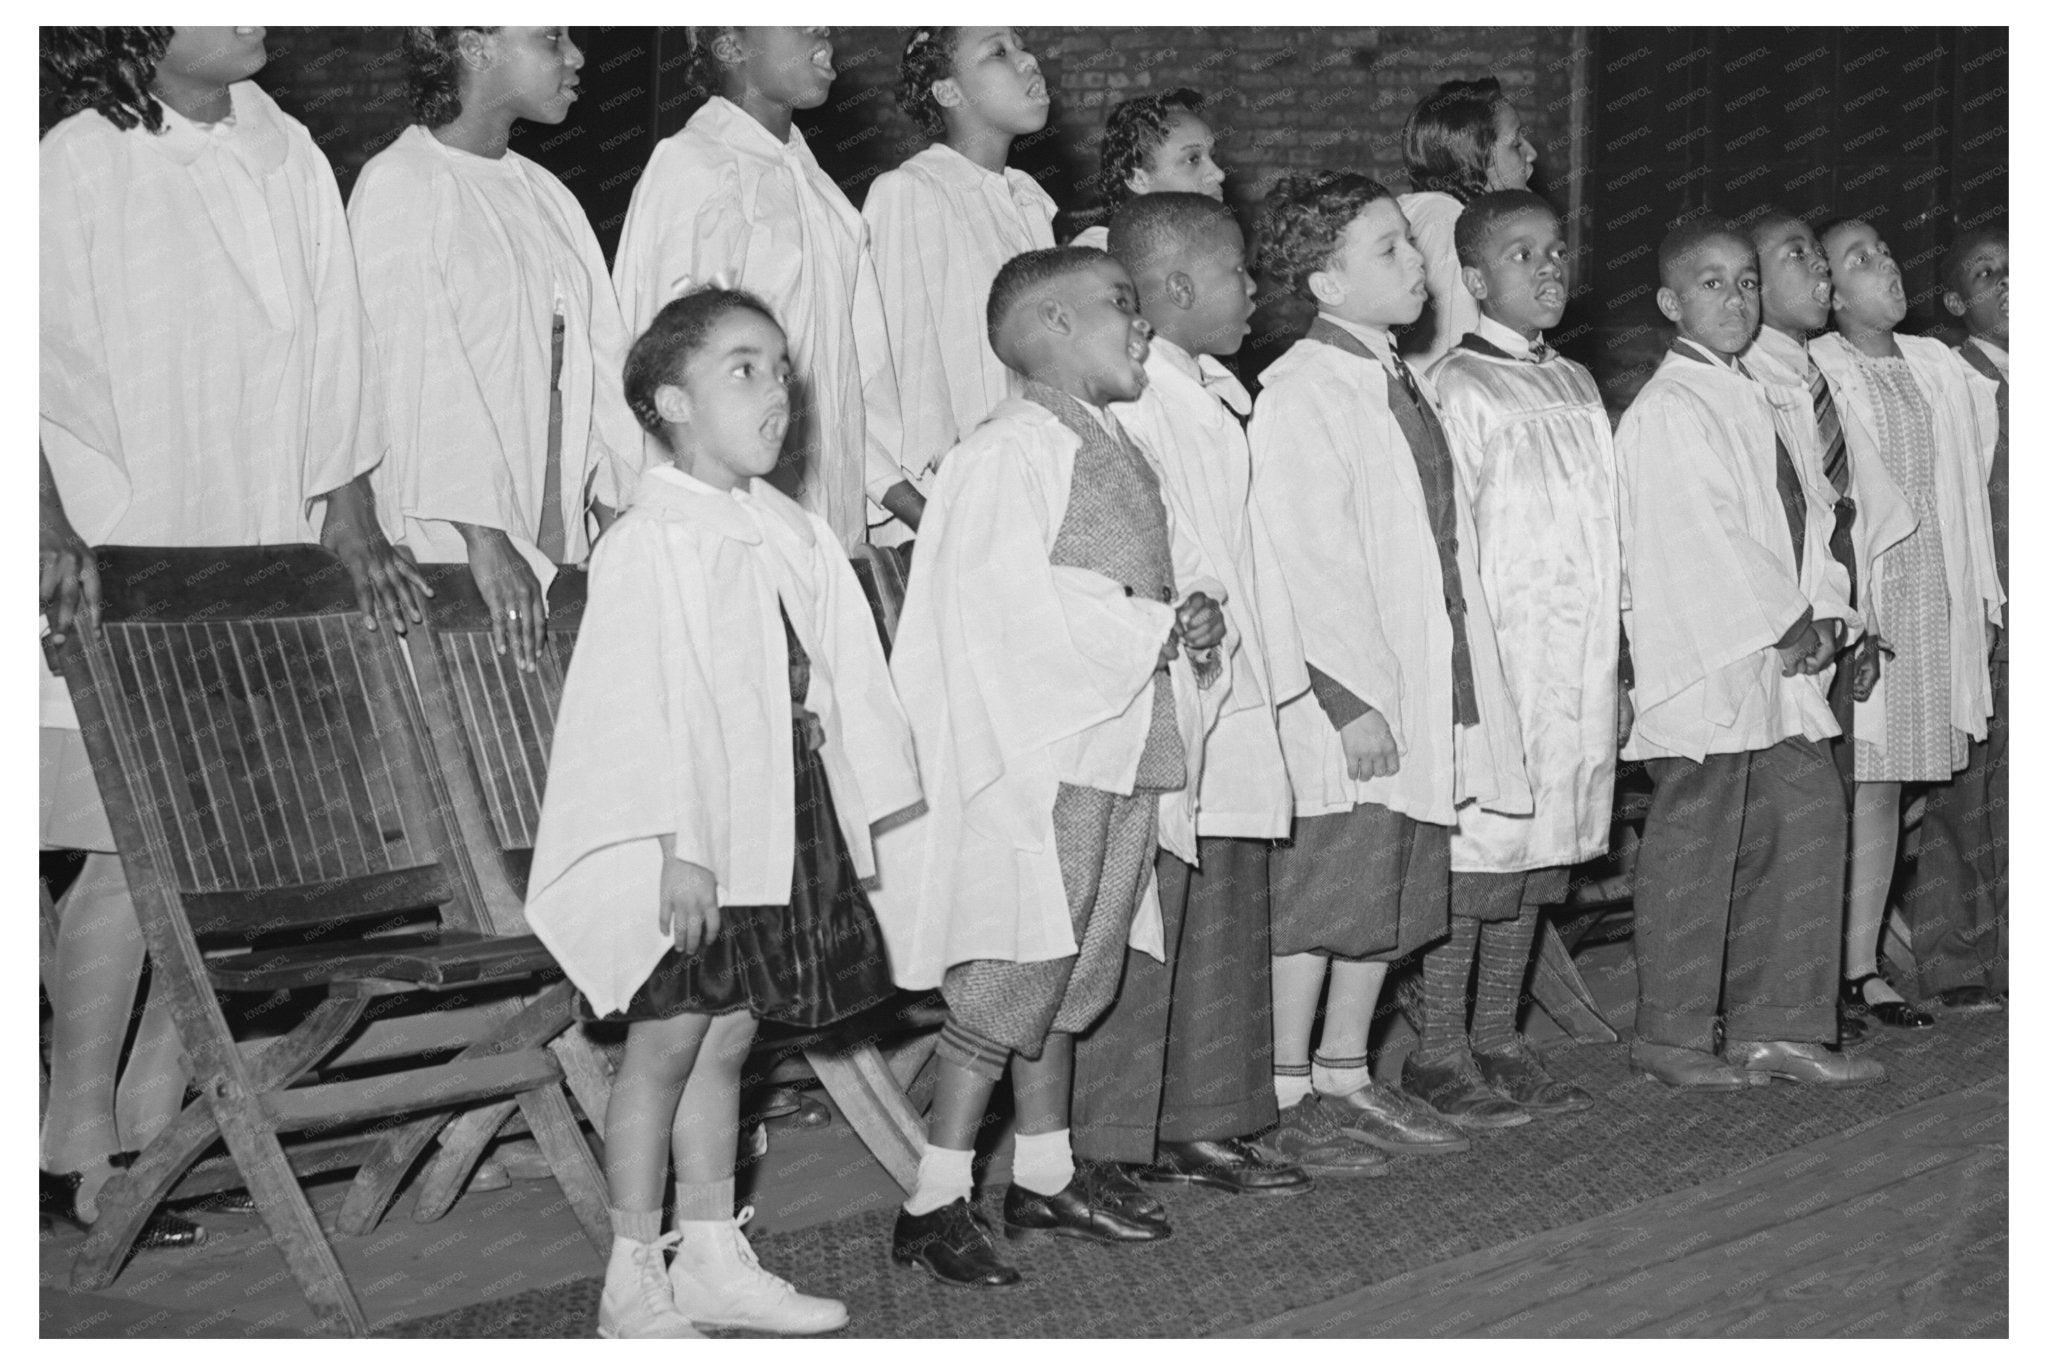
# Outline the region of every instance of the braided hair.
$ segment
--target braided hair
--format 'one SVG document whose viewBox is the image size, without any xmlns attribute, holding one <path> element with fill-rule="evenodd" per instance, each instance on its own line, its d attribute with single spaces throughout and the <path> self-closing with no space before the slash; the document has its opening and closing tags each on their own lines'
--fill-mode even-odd
<svg viewBox="0 0 2048 1365">
<path fill-rule="evenodd" d="M 429 129 L 444 126 L 459 116 L 463 109 L 458 95 L 460 67 L 459 36 L 466 32 L 489 33 L 493 28 L 447 26 L 443 27 L 407 27 L 402 30 L 401 49 L 406 65 L 408 92 L 416 118 Z"/>
<path fill-rule="evenodd" d="M 1205 103 L 1202 94 L 1184 86 L 1162 94 L 1142 96 L 1126 100 L 1110 110 L 1100 148 L 1101 193 L 1107 213 L 1114 214 L 1132 194 L 1128 182 L 1136 172 L 1144 168 L 1164 144 L 1177 118 L 1199 115 Z"/>
<path fill-rule="evenodd" d="M 162 107 L 149 91 L 157 66 L 171 43 L 173 27 L 42 27 L 40 45 L 42 61 L 55 80 L 60 118 L 95 108 L 118 129 L 127 130 L 139 125 L 151 133 L 161 133 L 164 127 Z"/>
<path fill-rule="evenodd" d="M 918 27 L 909 29 L 902 56 L 900 77 L 896 97 L 900 108 L 932 138 L 943 138 L 945 129 L 941 107 L 932 93 L 932 85 L 954 75 L 954 61 L 959 27 Z"/>
</svg>

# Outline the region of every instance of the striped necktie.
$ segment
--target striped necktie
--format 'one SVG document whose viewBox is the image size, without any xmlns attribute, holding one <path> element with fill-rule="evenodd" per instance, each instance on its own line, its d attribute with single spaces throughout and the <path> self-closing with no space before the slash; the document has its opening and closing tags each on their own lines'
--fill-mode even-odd
<svg viewBox="0 0 2048 1365">
<path fill-rule="evenodd" d="M 1823 470 L 1838 494 L 1846 494 L 1849 486 L 1849 473 L 1845 437 L 1828 382 L 1819 366 L 1809 361 L 1807 381 L 1810 389 L 1817 431 L 1823 452 Z"/>
</svg>

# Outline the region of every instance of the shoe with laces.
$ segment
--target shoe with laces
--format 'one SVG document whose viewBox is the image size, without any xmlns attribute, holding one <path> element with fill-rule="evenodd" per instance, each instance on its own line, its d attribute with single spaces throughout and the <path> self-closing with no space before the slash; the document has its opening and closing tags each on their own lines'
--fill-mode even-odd
<svg viewBox="0 0 2048 1365">
<path fill-rule="evenodd" d="M 848 1312 L 840 1301 L 804 1295 L 760 1266 L 742 1229 L 754 1211 L 748 1206 L 732 1221 L 686 1222 L 684 1238 L 667 1273 L 675 1308 L 700 1327 L 737 1328 L 784 1334 L 806 1335 L 833 1331 L 847 1324 Z"/>
<path fill-rule="evenodd" d="M 1389 1165 L 1386 1156 L 1343 1132 L 1326 1098 L 1312 1092 L 1279 1112 L 1277 1123 L 1250 1139 L 1258 1149 L 1313 1174 L 1340 1177 L 1386 1175 Z"/>
<path fill-rule="evenodd" d="M 676 1307 L 664 1266 L 664 1251 L 682 1241 L 680 1232 L 672 1232 L 651 1243 L 615 1238 L 605 1278 L 598 1318 L 598 1336 L 609 1339 L 701 1339 L 702 1335 Z"/>
</svg>

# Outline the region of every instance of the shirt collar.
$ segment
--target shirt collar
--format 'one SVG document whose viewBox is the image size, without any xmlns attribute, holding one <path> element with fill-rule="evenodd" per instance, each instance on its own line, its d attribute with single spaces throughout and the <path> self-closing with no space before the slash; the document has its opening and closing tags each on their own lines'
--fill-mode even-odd
<svg viewBox="0 0 2048 1365">
<path fill-rule="evenodd" d="M 1514 358 L 1520 359 L 1529 357 L 1533 352 L 1534 344 L 1516 329 L 1509 327 L 1482 313 L 1476 330 L 1477 334 Z M 1542 341 L 1539 333 L 1537 344 Z"/>
<path fill-rule="evenodd" d="M 1674 339 L 1671 349 L 1674 353 L 1691 360 L 1703 362 L 1722 369 L 1738 373 L 1743 373 L 1738 363 L 1723 359 L 1709 348 L 1681 337 Z"/>
<path fill-rule="evenodd" d="M 808 148 L 801 130 L 793 120 L 787 140 L 779 141 L 756 119 L 735 103 L 720 94 L 710 98 L 697 115 L 718 126 L 715 135 L 728 145 L 736 145 L 763 155 L 797 158 Z"/>
<path fill-rule="evenodd" d="M 1154 364 L 1196 383 L 1241 416 L 1249 414 L 1251 406 L 1250 394 L 1231 371 L 1212 355 L 1192 355 L 1174 342 L 1156 335 L 1151 340 L 1147 368 L 1152 369 Z"/>
<path fill-rule="evenodd" d="M 1390 336 L 1386 329 L 1356 323 L 1319 311 L 1318 316 L 1327 322 L 1348 332 L 1363 342 L 1366 346 L 1383 365 L 1391 365 L 1392 345 Z"/>
<path fill-rule="evenodd" d="M 1981 337 L 1971 337 L 1969 341 L 1987 356 L 2001 373 L 2009 374 L 2009 358 L 2007 350 Z"/>
<path fill-rule="evenodd" d="M 1762 354 L 1789 366 L 1802 375 L 1810 369 L 1810 356 L 1807 340 L 1765 324 L 1751 346 Z"/>
</svg>

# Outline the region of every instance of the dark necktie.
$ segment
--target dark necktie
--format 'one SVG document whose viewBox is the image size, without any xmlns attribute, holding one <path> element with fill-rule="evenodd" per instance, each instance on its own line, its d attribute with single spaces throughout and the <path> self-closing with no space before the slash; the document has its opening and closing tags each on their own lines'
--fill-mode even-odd
<svg viewBox="0 0 2048 1365">
<path fill-rule="evenodd" d="M 1819 366 L 1809 361 L 1808 384 L 1811 392 L 1814 415 L 1823 455 L 1823 470 L 1838 494 L 1847 494 L 1849 485 L 1849 470 L 1845 437 L 1829 384 Z"/>
<path fill-rule="evenodd" d="M 1804 537 L 1807 509 L 1805 495 L 1790 453 L 1773 426 L 1777 489 L 1785 513 L 1796 572 L 1803 572 Z M 1674 342 L 1673 351 L 1709 366 L 1714 363 L 1700 347 L 1682 339 Z M 1754 383 L 1754 375 L 1737 359 L 1732 362 L 1733 371 Z"/>
</svg>

